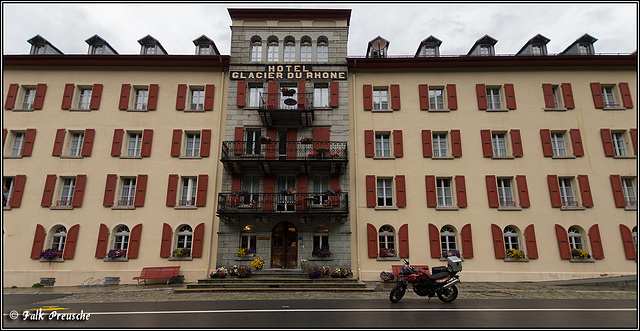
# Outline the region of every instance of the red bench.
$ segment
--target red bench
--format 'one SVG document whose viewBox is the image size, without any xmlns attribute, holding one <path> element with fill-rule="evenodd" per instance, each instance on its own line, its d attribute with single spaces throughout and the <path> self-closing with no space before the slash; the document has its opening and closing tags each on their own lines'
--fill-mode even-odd
<svg viewBox="0 0 640 331">
<path fill-rule="evenodd" d="M 134 277 L 133 279 L 138 281 L 138 286 L 140 280 L 144 280 L 145 284 L 147 279 L 167 279 L 167 285 L 171 279 L 178 276 L 179 272 L 180 266 L 170 266 L 168 267 L 146 267 L 142 269 L 140 276 Z"/>
<path fill-rule="evenodd" d="M 392 272 L 394 276 L 398 276 L 403 265 L 392 265 Z M 430 271 L 426 270 L 421 270 L 424 268 L 428 268 L 428 266 L 426 265 L 411 265 L 413 268 L 424 272 L 428 275 L 430 275 Z"/>
</svg>

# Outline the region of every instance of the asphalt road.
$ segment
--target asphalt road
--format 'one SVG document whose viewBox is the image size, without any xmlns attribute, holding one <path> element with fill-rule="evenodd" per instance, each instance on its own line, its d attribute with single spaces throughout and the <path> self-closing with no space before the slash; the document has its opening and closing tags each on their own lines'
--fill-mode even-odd
<svg viewBox="0 0 640 331">
<path fill-rule="evenodd" d="M 573 300 L 519 299 L 509 300 L 484 300 L 460 299 L 445 305 L 436 298 L 420 300 L 403 300 L 394 305 L 387 300 L 280 300 L 168 302 L 122 303 L 92 303 L 62 304 L 58 306 L 43 306 L 37 303 L 52 299 L 54 295 L 17 295 L 4 296 L 3 309 L 3 328 L 323 328 L 524 328 L 638 328 L 638 312 L 635 300 L 595 299 Z M 18 315 L 14 321 L 9 315 L 13 309 Z M 58 320 L 61 318 L 76 318 L 81 320 Z M 29 312 L 25 320 L 24 310 Z M 38 313 L 42 307 L 42 316 Z"/>
</svg>

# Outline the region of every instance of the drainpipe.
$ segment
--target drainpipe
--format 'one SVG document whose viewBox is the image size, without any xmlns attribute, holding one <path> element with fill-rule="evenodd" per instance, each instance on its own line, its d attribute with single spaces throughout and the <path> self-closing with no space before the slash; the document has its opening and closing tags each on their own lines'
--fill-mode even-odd
<svg viewBox="0 0 640 331">
<path fill-rule="evenodd" d="M 358 157 L 357 146 L 359 146 L 358 141 L 357 121 L 355 116 L 357 107 L 356 106 L 356 84 L 356 69 L 357 59 L 354 59 L 353 74 L 352 72 L 353 82 L 353 87 L 352 96 L 353 104 L 351 118 L 353 121 L 353 133 L 354 135 L 352 149 L 354 153 L 352 169 L 353 168 L 352 174 L 354 174 L 353 179 L 356 184 L 358 177 L 357 171 L 358 171 L 357 163 Z M 361 270 L 361 260 L 359 228 L 358 211 L 358 190 L 357 184 L 352 186 L 352 205 L 356 204 L 353 210 L 353 214 L 355 221 L 356 251 L 357 265 L 358 280 L 362 281 Z"/>
</svg>

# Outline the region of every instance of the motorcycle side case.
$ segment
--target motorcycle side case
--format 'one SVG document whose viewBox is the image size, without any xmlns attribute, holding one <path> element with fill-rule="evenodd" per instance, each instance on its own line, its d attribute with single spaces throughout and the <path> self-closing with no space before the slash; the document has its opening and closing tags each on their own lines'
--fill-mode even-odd
<svg viewBox="0 0 640 331">
<path fill-rule="evenodd" d="M 434 274 L 434 275 L 441 272 L 445 272 L 447 268 L 448 267 L 442 266 L 438 266 L 440 267 L 433 267 L 432 270 L 432 274 Z"/>
<path fill-rule="evenodd" d="M 448 262 L 448 265 L 454 272 L 458 272 L 462 270 L 462 263 L 461 259 L 455 256 L 451 256 L 447 258 Z"/>
</svg>

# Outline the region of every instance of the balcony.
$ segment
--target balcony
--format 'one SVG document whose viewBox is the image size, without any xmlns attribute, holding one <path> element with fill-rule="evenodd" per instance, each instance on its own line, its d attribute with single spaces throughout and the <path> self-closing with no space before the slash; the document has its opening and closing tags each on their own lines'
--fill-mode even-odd
<svg viewBox="0 0 640 331">
<path fill-rule="evenodd" d="M 283 141 L 264 143 L 253 141 L 223 141 L 222 146 L 222 156 L 221 160 L 229 173 L 240 173 L 247 169 L 260 169 L 266 173 L 274 171 L 284 171 L 311 172 L 311 170 L 328 170 L 332 173 L 345 173 L 348 160 L 347 142 L 324 142 L 302 143 L 298 141 Z"/>
<path fill-rule="evenodd" d="M 243 196 L 238 196 L 231 193 L 218 193 L 218 215 L 225 216 L 244 214 L 249 215 L 279 214 L 310 215 L 344 215 L 349 213 L 348 192 L 342 192 L 335 195 L 329 195 L 325 193 L 297 193 L 286 195 L 275 193 L 250 193 Z"/>
<path fill-rule="evenodd" d="M 292 93 L 290 96 L 283 93 L 261 93 L 259 100 L 258 112 L 263 126 L 270 127 L 275 125 L 282 126 L 302 126 L 306 127 L 311 126 L 314 119 L 314 104 L 313 93 Z"/>
</svg>

